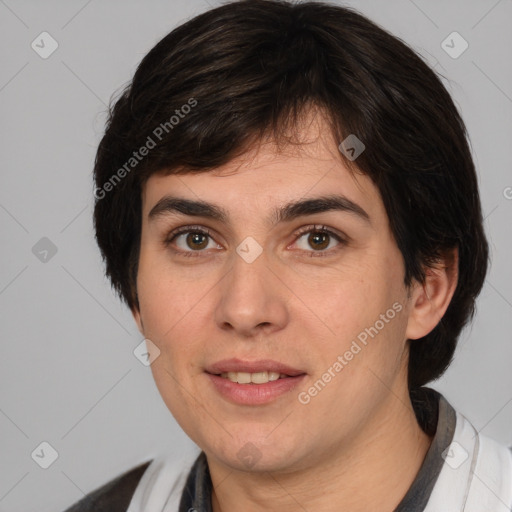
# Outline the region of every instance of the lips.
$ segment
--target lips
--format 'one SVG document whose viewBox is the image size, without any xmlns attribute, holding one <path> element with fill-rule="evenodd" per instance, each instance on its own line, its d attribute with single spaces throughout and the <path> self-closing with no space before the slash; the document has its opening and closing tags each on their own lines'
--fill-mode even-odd
<svg viewBox="0 0 512 512">
<path fill-rule="evenodd" d="M 219 361 L 205 368 L 205 375 L 218 395 L 229 402 L 237 405 L 254 406 L 260 406 L 271 403 L 281 398 L 291 400 L 292 392 L 306 377 L 306 372 L 273 360 L 244 361 L 236 358 Z"/>
</svg>

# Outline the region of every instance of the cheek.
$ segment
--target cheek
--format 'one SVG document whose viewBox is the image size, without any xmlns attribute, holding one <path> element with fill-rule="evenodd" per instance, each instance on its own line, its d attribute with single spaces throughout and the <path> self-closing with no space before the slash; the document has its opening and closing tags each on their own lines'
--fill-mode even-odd
<svg viewBox="0 0 512 512">
<path fill-rule="evenodd" d="M 312 399 L 313 406 L 318 412 L 318 416 L 322 416 L 321 411 L 329 410 L 335 424 L 351 425 L 353 421 L 358 421 L 385 400 L 397 380 L 404 370 L 404 337 L 406 322 L 405 307 L 398 301 L 390 302 L 382 301 L 386 305 L 381 308 L 370 302 L 359 308 L 353 304 L 340 312 L 333 330 L 337 333 L 325 339 L 317 347 L 318 358 L 315 363 L 315 370 L 306 388 L 302 390 L 310 397 L 319 396 Z"/>
<path fill-rule="evenodd" d="M 137 279 L 137 289 L 142 319 L 146 330 L 150 330 L 154 336 L 162 337 L 174 330 L 180 323 L 189 321 L 188 315 L 194 314 L 194 310 L 200 302 L 205 290 L 204 283 L 192 278 L 191 273 L 183 272 L 175 266 L 171 267 L 164 254 L 153 253 L 148 250 L 146 254 L 141 254 Z"/>
<path fill-rule="evenodd" d="M 321 317 L 330 328 L 332 333 L 345 338 L 357 335 L 362 330 L 372 325 L 392 306 L 395 301 L 401 301 L 403 293 L 398 281 L 402 278 L 395 274 L 391 267 L 385 268 L 377 263 L 363 262 L 356 262 L 332 273 L 314 290 L 310 290 L 312 304 L 319 310 Z"/>
<path fill-rule="evenodd" d="M 357 389 L 363 380 L 368 385 L 369 379 L 378 379 L 372 373 L 388 381 L 400 370 L 404 348 L 404 337 L 406 325 L 406 292 L 402 283 L 403 277 L 400 259 L 374 257 L 368 252 L 368 259 L 348 265 L 341 271 L 332 272 L 325 284 L 315 292 L 313 303 L 318 305 L 322 322 L 316 322 L 317 334 L 326 332 L 318 346 L 319 364 L 316 371 L 326 372 L 341 356 L 343 369 L 337 382 L 348 389 Z"/>
<path fill-rule="evenodd" d="M 181 396 L 182 390 L 189 388 L 189 380 L 196 372 L 192 366 L 197 363 L 197 354 L 201 352 L 200 340 L 202 331 L 204 337 L 204 327 L 197 319 L 199 314 L 196 296 L 193 292 L 189 291 L 180 292 L 180 288 L 172 284 L 169 288 L 160 283 L 157 287 L 153 288 L 150 294 L 141 289 L 140 306 L 141 315 L 144 326 L 144 335 L 154 343 L 160 349 L 160 356 L 152 363 L 151 368 L 155 382 L 165 402 L 172 411 L 180 408 L 180 403 L 184 403 L 185 396 Z"/>
</svg>

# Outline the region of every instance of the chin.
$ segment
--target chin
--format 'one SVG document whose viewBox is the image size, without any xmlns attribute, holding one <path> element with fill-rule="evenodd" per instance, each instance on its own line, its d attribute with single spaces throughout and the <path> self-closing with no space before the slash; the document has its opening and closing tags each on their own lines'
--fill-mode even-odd
<svg viewBox="0 0 512 512">
<path fill-rule="evenodd" d="M 258 473 L 269 472 L 287 472 L 301 465 L 302 456 L 298 451 L 298 445 L 304 450 L 304 445 L 298 441 L 294 443 L 290 438 L 278 437 L 272 439 L 263 437 L 258 441 L 258 437 L 253 435 L 242 436 L 238 435 L 236 440 L 229 438 L 221 446 L 217 443 L 211 448 L 205 447 L 205 452 L 233 470 Z"/>
</svg>

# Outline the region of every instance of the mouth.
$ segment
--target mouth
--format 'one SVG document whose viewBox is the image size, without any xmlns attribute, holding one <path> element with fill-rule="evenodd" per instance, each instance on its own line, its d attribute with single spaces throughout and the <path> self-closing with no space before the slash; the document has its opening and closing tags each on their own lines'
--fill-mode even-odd
<svg viewBox="0 0 512 512">
<path fill-rule="evenodd" d="M 223 372 L 219 374 L 212 374 L 229 380 L 232 382 L 240 384 L 263 384 L 292 376 L 282 373 L 264 370 L 264 371 L 250 373 L 248 372 Z"/>
<path fill-rule="evenodd" d="M 239 359 L 234 358 L 216 362 L 205 369 L 206 373 L 224 378 L 236 383 L 243 384 L 262 384 L 290 377 L 296 377 L 305 374 L 305 371 L 295 368 L 273 360 L 244 361 Z"/>
<path fill-rule="evenodd" d="M 298 385 L 306 375 L 306 372 L 272 360 L 244 361 L 237 359 L 231 359 L 218 362 L 206 368 L 205 372 L 216 390 L 225 398 L 232 402 L 240 404 L 253 405 L 268 403 L 289 392 Z"/>
</svg>

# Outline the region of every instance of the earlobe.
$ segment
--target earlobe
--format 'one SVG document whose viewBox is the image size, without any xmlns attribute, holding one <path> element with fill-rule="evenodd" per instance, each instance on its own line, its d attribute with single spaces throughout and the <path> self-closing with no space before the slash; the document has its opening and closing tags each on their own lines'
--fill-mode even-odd
<svg viewBox="0 0 512 512">
<path fill-rule="evenodd" d="M 406 334 L 407 339 L 418 339 L 424 337 L 435 328 L 447 310 L 456 288 L 458 280 L 458 248 L 446 252 L 435 267 L 430 267 L 425 270 L 426 277 L 423 284 L 416 282 L 412 289 L 410 303 L 410 311 Z"/>
</svg>

